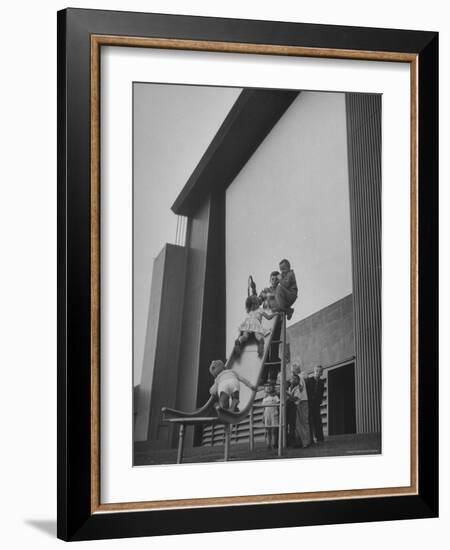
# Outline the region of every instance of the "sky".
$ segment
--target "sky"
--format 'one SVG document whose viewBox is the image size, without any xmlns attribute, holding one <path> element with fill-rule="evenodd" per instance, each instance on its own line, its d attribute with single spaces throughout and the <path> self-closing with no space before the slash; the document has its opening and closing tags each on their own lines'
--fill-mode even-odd
<svg viewBox="0 0 450 550">
<path fill-rule="evenodd" d="M 134 231 L 133 249 L 134 255 L 134 384 L 139 383 L 141 377 L 153 265 L 153 261 L 166 243 L 175 243 L 177 216 L 169 209 L 186 182 L 240 93 L 241 89 L 232 88 L 135 83 L 133 91 L 133 134 L 134 144 L 133 173 L 134 209 L 133 215 Z"/>
</svg>

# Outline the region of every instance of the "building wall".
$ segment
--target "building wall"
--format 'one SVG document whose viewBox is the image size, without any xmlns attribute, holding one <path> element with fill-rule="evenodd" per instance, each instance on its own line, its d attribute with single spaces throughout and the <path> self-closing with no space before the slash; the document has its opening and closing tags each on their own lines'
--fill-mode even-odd
<svg viewBox="0 0 450 550">
<path fill-rule="evenodd" d="M 197 407 L 202 406 L 209 397 L 209 391 L 212 381 L 208 368 L 212 360 L 225 358 L 226 312 L 225 248 L 225 196 L 224 191 L 217 191 L 210 197 L 210 217 L 208 227 L 208 247 L 206 259 L 204 297 L 203 304 L 198 383 L 197 392 Z"/>
<path fill-rule="evenodd" d="M 353 298 L 350 294 L 289 327 L 287 331 L 287 335 L 290 346 L 291 363 L 298 362 L 306 372 L 311 372 L 317 364 L 327 367 L 346 360 L 355 355 L 354 329 Z"/>
<path fill-rule="evenodd" d="M 147 440 L 148 436 L 152 384 L 153 380 L 157 338 L 158 340 L 159 322 L 159 317 L 161 308 L 162 290 L 164 275 L 165 253 L 164 247 L 154 260 L 152 275 L 150 301 L 147 316 L 145 345 L 144 350 L 144 360 L 145 367 L 142 371 L 141 383 L 139 387 L 136 422 L 134 428 L 134 441 L 143 441 Z"/>
<path fill-rule="evenodd" d="M 186 255 L 186 248 L 167 244 L 155 260 L 152 281 L 152 289 L 148 320 L 143 375 L 139 393 L 139 402 L 135 430 L 135 440 L 140 441 L 145 440 L 150 441 L 157 447 L 171 446 L 174 435 L 171 426 L 161 423 L 161 408 L 165 406 L 174 407 L 176 403 L 176 397 L 178 382 L 178 365 L 180 346 L 185 279 Z"/>
<path fill-rule="evenodd" d="M 207 246 L 210 209 L 210 202 L 208 198 L 199 208 L 195 216 L 189 220 L 186 242 L 187 252 L 187 265 L 181 341 L 179 370 L 180 374 L 176 401 L 178 409 L 189 411 L 196 408 L 196 403 L 201 331 L 206 265 L 206 252 Z"/>
<path fill-rule="evenodd" d="M 279 260 L 285 257 L 290 259 L 296 274 L 300 293 L 290 325 L 310 315 L 331 303 L 352 292 L 351 244 L 349 204 L 345 93 L 302 92 L 286 111 L 226 191 L 226 220 L 227 350 L 231 350 L 237 327 L 245 314 L 244 303 L 247 292 L 247 279 L 249 274 L 253 275 L 259 289 L 267 285 L 270 272 L 278 267 Z"/>
<path fill-rule="evenodd" d="M 355 307 L 355 336 L 357 361 L 355 372 L 357 419 L 357 432 L 377 432 L 381 430 L 381 249 L 381 193 L 382 189 L 381 168 L 381 95 L 370 94 L 346 94 L 350 204 L 352 236 L 353 266 L 353 288 Z"/>
<path fill-rule="evenodd" d="M 203 405 L 209 397 L 209 388 L 212 382 L 208 368 L 213 359 L 224 358 L 225 352 L 225 204 L 223 192 L 209 197 L 200 205 L 196 214 L 189 222 L 186 243 L 187 255 L 187 264 L 181 347 L 179 366 L 179 379 L 176 409 L 191 411 Z M 194 431 L 190 426 L 185 434 L 185 444 L 188 446 L 201 440 L 201 430 Z"/>
</svg>

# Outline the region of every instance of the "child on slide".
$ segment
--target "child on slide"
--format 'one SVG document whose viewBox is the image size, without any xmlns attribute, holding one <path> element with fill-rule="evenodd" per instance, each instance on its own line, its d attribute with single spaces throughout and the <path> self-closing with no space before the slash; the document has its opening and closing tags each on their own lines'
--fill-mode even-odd
<svg viewBox="0 0 450 550">
<path fill-rule="evenodd" d="M 272 314 L 267 314 L 260 306 L 260 301 L 258 297 L 254 295 L 247 297 L 245 302 L 245 306 L 247 313 L 246 317 L 239 327 L 239 336 L 235 341 L 234 354 L 239 357 L 242 345 L 249 339 L 251 335 L 254 335 L 258 346 L 258 356 L 262 357 L 264 349 L 264 338 L 271 332 L 268 330 L 263 328 L 261 322 L 263 317 L 269 320 L 275 317 L 276 313 Z"/>
<path fill-rule="evenodd" d="M 227 409 L 233 411 L 237 411 L 238 409 L 240 388 L 240 381 L 252 390 L 256 391 L 257 387 L 253 385 L 246 379 L 234 370 L 227 368 L 221 360 L 213 360 L 210 366 L 209 370 L 215 380 L 210 389 L 210 395 L 218 395 L 220 408 Z"/>
</svg>

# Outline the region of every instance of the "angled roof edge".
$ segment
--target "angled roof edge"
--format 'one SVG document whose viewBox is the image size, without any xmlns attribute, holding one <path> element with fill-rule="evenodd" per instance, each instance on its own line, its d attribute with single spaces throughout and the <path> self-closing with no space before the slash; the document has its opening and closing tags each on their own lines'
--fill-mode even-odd
<svg viewBox="0 0 450 550">
<path fill-rule="evenodd" d="M 296 90 L 252 89 L 244 89 L 239 96 L 205 152 L 172 206 L 172 211 L 177 214 L 192 217 L 207 195 L 214 191 L 225 189 L 230 185 L 237 175 L 300 92 Z"/>
</svg>

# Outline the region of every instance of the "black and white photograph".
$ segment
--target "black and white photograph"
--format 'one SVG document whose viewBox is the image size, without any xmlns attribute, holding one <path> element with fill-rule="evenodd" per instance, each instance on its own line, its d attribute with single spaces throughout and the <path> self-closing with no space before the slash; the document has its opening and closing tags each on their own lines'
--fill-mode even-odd
<svg viewBox="0 0 450 550">
<path fill-rule="evenodd" d="M 381 325 L 382 229 L 382 94 L 281 89 L 248 88 L 133 82 L 133 466 L 374 455 L 382 453 L 381 393 L 382 353 Z"/>
<path fill-rule="evenodd" d="M 450 514 L 450 401 L 445 393 L 450 383 L 449 317 L 450 295 L 450 184 L 450 102 L 439 100 L 450 95 L 450 37 L 446 4 L 435 0 L 407 4 L 381 0 L 372 8 L 358 0 L 309 2 L 79 0 L 71 6 L 61 0 L 27 1 L 3 5 L 2 163 L 1 269 L 2 353 L 2 546 L 6 549 L 54 550 L 64 542 L 83 542 L 82 550 L 148 550 L 292 549 L 322 546 L 336 550 L 423 549 L 433 541 L 448 541 Z"/>
</svg>

